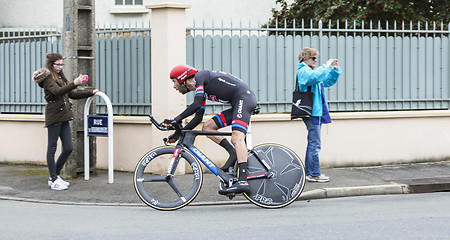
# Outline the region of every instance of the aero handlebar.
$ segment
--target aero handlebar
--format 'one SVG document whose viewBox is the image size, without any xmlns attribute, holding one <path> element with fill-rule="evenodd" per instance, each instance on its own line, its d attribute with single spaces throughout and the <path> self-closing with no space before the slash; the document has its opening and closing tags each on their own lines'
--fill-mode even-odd
<svg viewBox="0 0 450 240">
<path fill-rule="evenodd" d="M 173 126 L 165 127 L 161 124 L 163 123 L 158 122 L 153 116 L 149 114 L 150 115 L 148 115 L 152 123 L 161 131 L 167 131 L 172 130 L 181 131 L 182 127 L 181 123 L 174 122 L 172 125 Z"/>
</svg>

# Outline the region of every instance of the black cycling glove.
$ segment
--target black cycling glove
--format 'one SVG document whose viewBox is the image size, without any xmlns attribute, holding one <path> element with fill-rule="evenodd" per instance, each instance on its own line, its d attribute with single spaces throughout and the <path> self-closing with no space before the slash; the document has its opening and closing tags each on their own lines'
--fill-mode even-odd
<svg viewBox="0 0 450 240">
<path fill-rule="evenodd" d="M 172 139 L 176 141 L 176 139 L 177 141 L 179 137 L 179 133 L 177 132 L 176 132 L 172 134 L 168 137 L 169 140 L 173 140 Z"/>
<path fill-rule="evenodd" d="M 171 124 L 175 123 L 175 121 L 172 117 L 171 119 L 164 119 L 163 123 L 167 124 Z"/>
</svg>

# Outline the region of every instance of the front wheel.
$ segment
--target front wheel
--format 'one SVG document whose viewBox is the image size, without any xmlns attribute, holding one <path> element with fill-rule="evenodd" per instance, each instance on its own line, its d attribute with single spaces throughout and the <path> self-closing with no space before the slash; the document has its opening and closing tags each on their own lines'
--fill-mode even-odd
<svg viewBox="0 0 450 240">
<path fill-rule="evenodd" d="M 167 174 L 167 170 L 161 173 L 155 171 L 162 171 L 160 166 L 168 166 L 176 148 L 172 146 L 161 146 L 150 151 L 141 158 L 136 167 L 133 180 L 136 192 L 142 201 L 151 207 L 160 210 L 174 210 L 182 208 L 192 202 L 198 194 L 201 188 L 203 180 L 203 174 L 200 166 L 196 158 L 186 151 L 181 152 L 178 164 L 174 167 L 176 171 L 181 171 L 181 173 L 191 173 L 193 174 L 173 175 Z"/>
<path fill-rule="evenodd" d="M 243 194 L 249 201 L 261 207 L 268 208 L 279 208 L 284 207 L 290 204 L 298 198 L 302 192 L 305 184 L 305 173 L 303 164 L 298 156 L 290 149 L 284 146 L 277 144 L 262 144 L 257 146 L 249 152 L 248 159 L 248 182 L 250 186 L 250 194 Z M 259 158 L 263 159 L 270 167 L 272 171 L 268 173 L 267 169 Z"/>
</svg>

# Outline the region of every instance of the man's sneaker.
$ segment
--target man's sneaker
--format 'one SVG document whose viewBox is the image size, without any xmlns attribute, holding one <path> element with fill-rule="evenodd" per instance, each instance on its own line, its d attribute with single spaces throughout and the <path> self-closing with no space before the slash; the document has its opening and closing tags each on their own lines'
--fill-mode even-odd
<svg viewBox="0 0 450 240">
<path fill-rule="evenodd" d="M 320 183 L 329 182 L 329 177 L 323 174 L 319 175 L 321 176 L 313 177 L 309 175 L 306 176 L 306 180 L 310 182 L 318 182 Z"/>
<path fill-rule="evenodd" d="M 53 190 L 58 190 L 56 191 L 65 190 L 68 188 L 67 185 L 63 184 L 61 180 L 59 178 L 57 179 L 53 182 L 52 183 L 50 187 Z"/>
<path fill-rule="evenodd" d="M 57 176 L 57 180 L 58 178 L 64 185 L 69 186 L 70 186 L 70 183 L 64 180 L 59 176 Z M 48 182 L 48 186 L 51 187 L 52 181 L 51 177 L 49 177 Z"/>
<path fill-rule="evenodd" d="M 232 194 L 245 193 L 249 194 L 250 193 L 250 189 L 249 185 L 247 181 L 239 181 L 233 184 L 229 187 L 223 190 L 219 190 L 219 194 L 223 195 Z"/>
</svg>

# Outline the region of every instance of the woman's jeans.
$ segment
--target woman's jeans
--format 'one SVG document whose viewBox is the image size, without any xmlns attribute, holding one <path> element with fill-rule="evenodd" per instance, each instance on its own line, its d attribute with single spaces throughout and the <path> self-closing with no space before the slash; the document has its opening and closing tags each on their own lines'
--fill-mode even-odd
<svg viewBox="0 0 450 240">
<path fill-rule="evenodd" d="M 311 119 L 303 119 L 308 131 L 308 135 L 307 138 L 308 142 L 306 154 L 305 159 L 305 174 L 314 177 L 321 176 L 319 161 L 319 153 L 321 149 L 321 125 L 314 125 Z"/>
<path fill-rule="evenodd" d="M 69 122 L 61 122 L 63 123 L 58 123 L 48 126 L 48 138 L 47 159 L 47 163 L 52 181 L 56 180 L 56 179 L 63 167 L 69 156 L 73 150 L 71 131 L 70 127 Z M 62 144 L 62 149 L 61 153 L 58 158 L 58 159 L 55 165 L 55 154 L 57 147 L 57 141 L 60 137 Z"/>
</svg>

